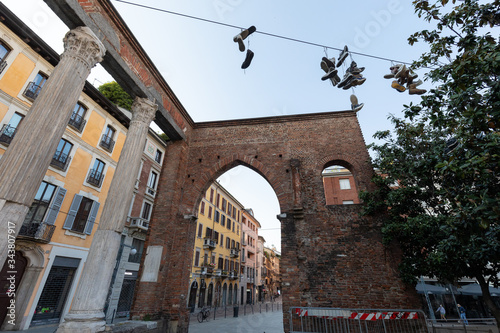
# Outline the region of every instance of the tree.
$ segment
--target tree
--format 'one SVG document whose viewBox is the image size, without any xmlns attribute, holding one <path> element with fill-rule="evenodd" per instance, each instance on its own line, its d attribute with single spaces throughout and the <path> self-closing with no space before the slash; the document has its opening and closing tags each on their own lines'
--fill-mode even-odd
<svg viewBox="0 0 500 333">
<path fill-rule="evenodd" d="M 98 87 L 98 89 L 104 96 L 117 105 L 126 109 L 130 111 L 131 110 L 131 106 L 133 102 L 133 98 L 127 93 L 123 89 L 117 82 L 113 81 L 104 84 Z"/>
<path fill-rule="evenodd" d="M 376 154 L 373 163 L 380 173 L 373 179 L 379 188 L 373 192 L 360 194 L 365 206 L 365 214 L 386 214 L 387 218 L 383 228 L 384 242 L 398 241 L 403 252 L 400 268 L 402 280 L 414 284 L 419 275 L 433 276 L 446 283 L 455 283 L 463 277 L 475 278 L 480 284 L 484 299 L 500 327 L 500 310 L 492 300 L 488 285 L 498 286 L 500 269 L 500 100 L 500 42 L 490 34 L 500 25 L 500 0 L 485 3 L 474 0 L 455 1 L 439 0 L 432 3 L 428 1 L 413 1 L 416 15 L 436 25 L 434 31 L 424 30 L 409 36 L 409 44 L 421 41 L 428 43 L 431 49 L 412 64 L 416 68 L 430 68 L 427 78 L 435 85 L 416 105 L 405 105 L 404 118 L 390 117 L 395 127 L 394 131 L 378 131 L 374 137 L 383 141 L 370 146 Z"/>
</svg>

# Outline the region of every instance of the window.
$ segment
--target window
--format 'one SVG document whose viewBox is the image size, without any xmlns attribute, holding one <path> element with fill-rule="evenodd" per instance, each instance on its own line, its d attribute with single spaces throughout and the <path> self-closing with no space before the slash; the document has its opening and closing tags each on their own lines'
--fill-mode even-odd
<svg viewBox="0 0 500 333">
<path fill-rule="evenodd" d="M 211 219 L 212 219 L 212 208 L 213 207 L 209 206 L 208 213 L 208 218 Z"/>
<path fill-rule="evenodd" d="M 86 122 L 84 119 L 87 109 L 84 105 L 79 102 L 75 105 L 73 112 L 69 121 L 69 126 L 81 133 Z"/>
<path fill-rule="evenodd" d="M 230 249 L 231 243 L 231 239 L 228 237 L 226 237 L 226 249 Z"/>
<path fill-rule="evenodd" d="M 108 125 L 101 139 L 100 144 L 101 147 L 109 152 L 112 152 L 115 143 L 114 138 L 114 137 L 116 130 L 112 127 Z"/>
<path fill-rule="evenodd" d="M 203 200 L 200 205 L 200 213 L 203 215 L 205 215 L 205 203 Z"/>
<path fill-rule="evenodd" d="M 11 142 L 16 133 L 18 126 L 23 119 L 24 115 L 18 113 L 14 113 L 8 124 L 3 125 L 3 126 L 0 132 L 0 142 L 8 146 Z"/>
<path fill-rule="evenodd" d="M 203 224 L 200 223 L 199 226 L 198 231 L 198 233 L 197 237 L 200 238 L 202 237 L 203 228 Z"/>
<path fill-rule="evenodd" d="M 31 100 L 35 100 L 48 78 L 48 76 L 40 72 L 39 72 L 35 78 L 35 80 L 29 83 L 24 92 L 24 96 Z"/>
<path fill-rule="evenodd" d="M 218 262 L 218 269 L 223 269 L 223 265 L 224 261 L 222 257 L 219 257 Z"/>
<path fill-rule="evenodd" d="M 104 178 L 104 172 L 105 164 L 102 160 L 96 159 L 93 167 L 90 171 L 87 180 L 88 183 L 97 187 L 100 187 Z"/>
<path fill-rule="evenodd" d="M 199 266 L 200 254 L 200 250 L 201 249 L 197 248 L 195 254 L 194 266 Z"/>
<path fill-rule="evenodd" d="M 148 181 L 147 186 L 147 194 L 148 194 L 154 197 L 156 192 L 156 188 L 158 176 L 157 172 L 151 171 Z"/>
<path fill-rule="evenodd" d="M 352 200 L 344 200 L 343 203 L 345 205 L 350 205 L 354 204 L 354 201 Z"/>
<path fill-rule="evenodd" d="M 235 218 L 236 218 L 236 209 L 234 206 L 232 209 L 232 217 Z"/>
<path fill-rule="evenodd" d="M 223 212 L 226 212 L 226 199 L 224 198 L 222 198 L 222 206 L 221 208 Z"/>
<path fill-rule="evenodd" d="M 142 209 L 141 218 L 146 220 L 149 221 L 151 213 L 152 204 L 151 204 L 148 202 L 144 202 L 143 205 Z"/>
<path fill-rule="evenodd" d="M 219 208 L 220 196 L 221 195 L 217 194 L 216 201 L 216 207 Z"/>
<path fill-rule="evenodd" d="M 99 208 L 100 205 L 101 204 L 88 198 L 80 195 L 75 195 L 66 218 L 63 228 L 71 230 L 76 232 L 83 233 L 90 235 L 92 231 Z"/>
<path fill-rule="evenodd" d="M 55 167 L 61 170 L 66 171 L 67 167 L 69 164 L 70 157 L 69 157 L 73 144 L 66 140 L 65 139 L 61 139 L 59 143 L 55 153 L 52 159 L 50 164 L 54 167 Z"/>
<path fill-rule="evenodd" d="M 213 189 L 210 189 L 210 202 L 213 203 L 214 191 Z"/>
<path fill-rule="evenodd" d="M 345 189 L 351 189 L 351 188 L 350 184 L 349 179 L 339 179 L 340 189 L 344 190 Z"/>
<path fill-rule="evenodd" d="M 42 222 L 47 212 L 50 203 L 52 199 L 55 192 L 56 186 L 44 181 L 43 180 L 37 192 L 34 200 L 26 216 L 23 224 L 26 224 L 34 222 L 38 223 Z"/>
<path fill-rule="evenodd" d="M 226 226 L 227 229 L 231 230 L 231 224 L 232 226 L 231 221 L 228 217 L 227 221 Z"/>
<path fill-rule="evenodd" d="M 8 54 L 10 53 L 11 49 L 7 44 L 0 40 L 0 73 L 3 72 L 3 71 L 7 65 L 7 63 L 5 60 Z"/>
<path fill-rule="evenodd" d="M 162 154 L 162 152 L 161 151 L 157 149 L 156 152 L 155 156 L 155 160 L 156 162 L 161 164 Z"/>
<path fill-rule="evenodd" d="M 222 233 L 220 236 L 220 246 L 223 247 L 224 245 L 224 241 L 223 243 L 224 237 Z"/>
<path fill-rule="evenodd" d="M 228 202 L 228 206 L 227 213 L 229 215 L 231 215 L 232 210 L 232 206 L 231 203 Z"/>
<path fill-rule="evenodd" d="M 215 222 L 219 222 L 220 220 L 220 214 L 218 210 L 215 210 L 214 220 Z"/>
<path fill-rule="evenodd" d="M 211 238 L 212 236 L 212 229 L 208 227 L 206 229 L 205 237 L 207 238 Z"/>
</svg>

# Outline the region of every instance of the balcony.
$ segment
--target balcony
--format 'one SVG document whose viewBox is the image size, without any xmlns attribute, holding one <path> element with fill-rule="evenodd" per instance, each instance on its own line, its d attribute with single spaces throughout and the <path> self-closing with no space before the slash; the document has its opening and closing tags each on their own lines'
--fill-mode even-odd
<svg viewBox="0 0 500 333">
<path fill-rule="evenodd" d="M 53 234 L 55 229 L 55 225 L 51 225 L 44 222 L 38 221 L 32 221 L 26 224 L 24 222 L 19 232 L 18 237 L 24 239 L 31 240 L 42 243 L 49 243 Z"/>
<path fill-rule="evenodd" d="M 83 117 L 75 113 L 73 113 L 68 123 L 69 126 L 77 131 L 81 133 L 86 123 L 86 120 L 83 119 Z"/>
<path fill-rule="evenodd" d="M 0 75 L 6 67 L 7 66 L 7 62 L 4 60 L 3 59 L 0 63 Z"/>
<path fill-rule="evenodd" d="M 228 274 L 229 279 L 236 280 L 234 279 L 238 279 L 239 276 L 238 275 L 236 271 L 234 269 L 233 271 L 229 271 Z"/>
<path fill-rule="evenodd" d="M 129 224 L 129 228 L 134 228 L 142 230 L 148 230 L 149 225 L 149 221 L 143 218 L 137 217 L 129 217 L 128 220 Z"/>
<path fill-rule="evenodd" d="M 109 152 L 112 152 L 113 148 L 114 148 L 115 142 L 110 136 L 103 135 L 99 144 L 102 148 Z"/>
<path fill-rule="evenodd" d="M 17 127 L 14 127 L 8 124 L 5 124 L 0 131 L 0 142 L 7 146 L 10 144 L 17 131 Z"/>
<path fill-rule="evenodd" d="M 214 240 L 210 238 L 204 238 L 204 242 L 203 247 L 205 249 L 214 249 L 216 246 L 215 240 Z"/>
<path fill-rule="evenodd" d="M 214 271 L 214 270 L 213 266 L 207 265 L 205 265 L 201 267 L 200 273 L 201 275 L 205 275 L 209 276 L 213 275 Z"/>
<path fill-rule="evenodd" d="M 235 248 L 232 248 L 230 251 L 230 256 L 231 258 L 235 258 L 239 257 L 239 250 Z"/>
<path fill-rule="evenodd" d="M 61 152 L 56 152 L 52 159 L 50 163 L 50 165 L 65 172 L 66 171 L 68 166 L 71 159 L 68 155 Z"/>
<path fill-rule="evenodd" d="M 24 92 L 23 95 L 32 101 L 33 101 L 36 99 L 42 88 L 43 87 L 36 84 L 34 83 L 36 82 L 30 82 Z"/>
<path fill-rule="evenodd" d="M 96 169 L 92 169 L 89 174 L 88 178 L 87 179 L 87 183 L 88 183 L 97 187 L 100 187 L 104 178 L 105 175 L 101 172 L 97 171 Z"/>
</svg>

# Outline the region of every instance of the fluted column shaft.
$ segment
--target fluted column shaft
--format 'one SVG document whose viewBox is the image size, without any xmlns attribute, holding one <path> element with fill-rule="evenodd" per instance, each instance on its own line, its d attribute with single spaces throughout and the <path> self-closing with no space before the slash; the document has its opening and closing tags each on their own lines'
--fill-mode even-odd
<svg viewBox="0 0 500 333">
<path fill-rule="evenodd" d="M 146 140 L 148 129 L 157 109 L 157 105 L 146 99 L 136 98 L 132 107 L 132 119 L 126 138 L 98 225 L 72 304 L 71 310 L 65 318 L 65 322 L 59 326 L 58 332 L 96 332 L 103 331 L 105 327 L 105 319 L 103 311 L 115 264 L 120 245 L 121 236 L 132 199 L 135 182 L 139 171 L 141 158 Z"/>
<path fill-rule="evenodd" d="M 9 234 L 17 237 L 20 227 L 42 181 L 84 86 L 85 81 L 96 63 L 101 61 L 105 53 L 105 47 L 88 27 L 77 27 L 67 33 L 63 40 L 65 49 L 58 64 L 37 97 L 25 118 L 21 123 L 12 142 L 0 160 L 0 234 L 7 236 L 9 229 L 14 229 L 16 234 Z M 0 263 L 4 263 L 7 253 L 8 237 L 0 237 Z"/>
</svg>

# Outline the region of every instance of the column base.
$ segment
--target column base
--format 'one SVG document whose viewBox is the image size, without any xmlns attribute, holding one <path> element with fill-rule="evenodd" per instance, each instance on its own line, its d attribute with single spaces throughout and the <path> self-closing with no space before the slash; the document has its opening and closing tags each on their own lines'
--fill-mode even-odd
<svg viewBox="0 0 500 333">
<path fill-rule="evenodd" d="M 70 311 L 64 318 L 64 322 L 60 324 L 56 332 L 57 333 L 91 333 L 102 332 L 106 330 L 106 325 L 105 316 L 103 312 L 98 313 L 72 314 Z"/>
</svg>

